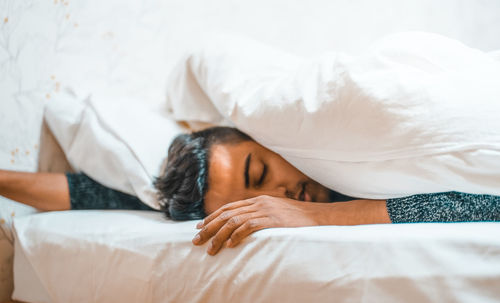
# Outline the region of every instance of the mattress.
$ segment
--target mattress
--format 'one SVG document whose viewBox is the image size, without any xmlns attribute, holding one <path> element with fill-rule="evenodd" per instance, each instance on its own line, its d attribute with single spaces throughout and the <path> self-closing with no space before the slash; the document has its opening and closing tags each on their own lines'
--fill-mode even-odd
<svg viewBox="0 0 500 303">
<path fill-rule="evenodd" d="M 13 220 L 17 218 L 34 214 L 38 212 L 37 210 L 31 207 L 8 199 L 0 196 L 0 302 L 4 302 L 10 299 L 13 289 L 13 270 L 14 248 Z"/>
<path fill-rule="evenodd" d="M 194 221 L 182 222 L 165 221 L 161 213 L 141 211 L 75 211 L 44 213 L 15 219 L 15 289 L 13 298 L 21 301 L 36 302 L 333 302 L 499 302 L 500 292 L 500 223 L 412 224 L 354 226 L 350 227 L 333 226 L 267 229 L 254 233 L 236 248 L 226 248 L 214 257 L 206 254 L 206 245 L 200 247 L 192 245 L 191 240 L 196 232 Z"/>
</svg>

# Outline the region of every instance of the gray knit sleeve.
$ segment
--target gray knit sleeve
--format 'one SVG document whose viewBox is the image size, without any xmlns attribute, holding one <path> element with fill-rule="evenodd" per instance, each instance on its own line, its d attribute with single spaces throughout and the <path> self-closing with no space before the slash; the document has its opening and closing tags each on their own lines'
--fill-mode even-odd
<svg viewBox="0 0 500 303">
<path fill-rule="evenodd" d="M 95 181 L 86 175 L 80 173 L 76 174 L 68 173 L 66 175 L 69 187 L 71 209 L 121 209 L 144 210 L 154 210 L 143 203 L 136 197 L 125 193 L 108 188 Z"/>
<path fill-rule="evenodd" d="M 443 192 L 445 193 L 425 194 L 420 194 L 402 198 L 387 199 L 387 208 L 390 218 L 393 223 L 428 222 L 462 222 L 485 221 L 500 221 L 500 196 L 485 195 L 479 194 L 471 194 L 456 192 Z"/>
</svg>

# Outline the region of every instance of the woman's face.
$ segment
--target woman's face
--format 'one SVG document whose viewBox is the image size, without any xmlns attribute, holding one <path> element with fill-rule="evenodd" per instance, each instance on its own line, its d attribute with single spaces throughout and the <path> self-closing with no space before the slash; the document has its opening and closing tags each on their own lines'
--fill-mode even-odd
<svg viewBox="0 0 500 303">
<path fill-rule="evenodd" d="M 208 172 L 208 189 L 205 196 L 205 212 L 210 214 L 225 204 L 262 195 L 291 198 L 297 200 L 319 202 L 327 202 L 329 197 L 329 190 L 306 176 L 277 154 L 253 141 L 245 141 L 237 144 L 215 144 L 211 147 Z"/>
</svg>

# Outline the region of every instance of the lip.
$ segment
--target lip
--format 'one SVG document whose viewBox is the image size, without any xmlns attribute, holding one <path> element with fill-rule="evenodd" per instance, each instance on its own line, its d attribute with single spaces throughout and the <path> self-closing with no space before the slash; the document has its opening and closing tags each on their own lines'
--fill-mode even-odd
<svg viewBox="0 0 500 303">
<path fill-rule="evenodd" d="M 312 202 L 312 198 L 311 197 L 306 190 L 305 192 L 304 190 L 304 200 L 307 202 Z"/>
<path fill-rule="evenodd" d="M 309 194 L 306 189 L 306 187 L 307 183 L 305 182 L 303 183 L 302 184 L 302 188 L 298 196 L 298 198 L 297 200 L 308 202 L 311 202 L 312 200 L 311 196 Z"/>
</svg>

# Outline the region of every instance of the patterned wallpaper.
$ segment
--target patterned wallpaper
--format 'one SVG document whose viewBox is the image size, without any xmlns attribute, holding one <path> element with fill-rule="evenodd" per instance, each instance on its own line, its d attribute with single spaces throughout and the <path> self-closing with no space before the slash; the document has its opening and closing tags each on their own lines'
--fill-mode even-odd
<svg viewBox="0 0 500 303">
<path fill-rule="evenodd" d="M 60 97 L 62 90 L 69 90 L 79 98 L 83 99 L 92 93 L 105 90 L 110 95 L 136 95 L 142 101 L 161 100 L 163 93 L 162 89 L 166 76 L 165 72 L 157 72 L 162 65 L 161 60 L 154 62 L 154 58 L 161 58 L 164 48 L 159 42 L 162 19 L 157 14 L 160 1 L 85 1 L 59 0 L 43 1 L 21 0 L 1 0 L 0 8 L 0 168 L 24 170 L 32 171 L 36 169 L 41 124 L 44 104 Z"/>
<path fill-rule="evenodd" d="M 164 48 L 158 41 L 163 41 L 159 34 L 163 20 L 158 13 L 158 7 L 163 1 L 148 1 L 36 0 L 0 0 L 0 169 L 31 171 L 36 171 L 40 149 L 45 146 L 40 141 L 44 104 L 69 95 L 62 92 L 69 91 L 79 99 L 103 90 L 112 96 L 128 95 L 137 97 L 140 102 L 152 102 L 162 99 L 166 74 L 162 64 Z M 12 221 L 16 217 L 33 213 L 32 209 L 0 197 L 0 303 L 9 300 L 13 287 L 13 256 Z"/>
<path fill-rule="evenodd" d="M 169 70 L 185 48 L 193 45 L 208 30 L 220 30 L 238 32 L 299 54 L 314 54 L 326 50 L 360 51 L 377 38 L 391 32 L 405 30 L 428 30 L 447 35 L 486 50 L 500 49 L 500 0 L 471 1 L 463 0 L 413 0 L 409 1 L 389 0 L 372 1 L 360 0 L 314 0 L 308 1 L 264 0 L 244 1 L 222 0 L 125 0 L 121 1 L 75 0 L 0 0 L 0 168 L 32 171 L 36 169 L 41 124 L 44 104 L 60 96 L 63 90 L 70 91 L 80 99 L 99 92 L 118 98 L 125 96 L 135 98 L 140 102 L 162 103 L 164 94 L 164 86 Z"/>
</svg>

